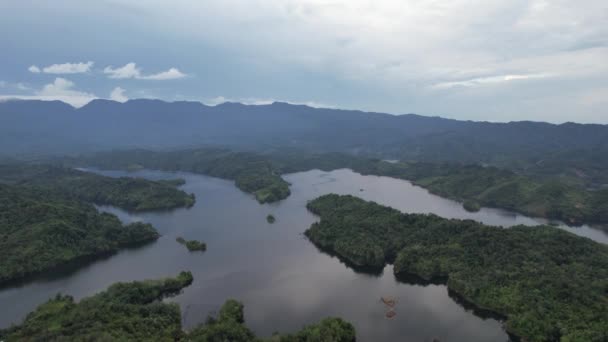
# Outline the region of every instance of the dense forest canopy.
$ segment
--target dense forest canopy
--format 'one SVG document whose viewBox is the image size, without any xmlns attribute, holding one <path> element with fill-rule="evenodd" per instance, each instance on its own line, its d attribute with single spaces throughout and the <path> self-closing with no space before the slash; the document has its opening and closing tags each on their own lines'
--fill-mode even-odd
<svg viewBox="0 0 608 342">
<path fill-rule="evenodd" d="M 448 287 L 466 300 L 481 308 L 490 310 L 507 317 L 506 330 L 529 341 L 602 341 L 608 339 L 608 296 L 608 247 L 550 226 L 527 227 L 521 226 L 505 229 L 491 227 L 469 220 L 444 219 L 434 215 L 408 214 L 351 196 L 325 195 L 308 203 L 308 209 L 321 217 L 304 234 L 321 249 L 336 254 L 349 264 L 360 267 L 381 268 L 388 263 L 393 263 L 396 275 L 415 275 L 424 279 L 446 281 Z"/>
<path fill-rule="evenodd" d="M 175 187 L 183 184 L 183 180 L 153 181 L 140 178 L 129 178 L 125 177 L 117 178 L 108 177 L 55 165 L 26 163 L 13 163 L 0 164 L 0 183 L 15 184 L 23 186 L 42 188 L 59 193 L 67 197 L 101 205 L 113 205 L 131 211 L 143 211 L 171 209 L 181 207 L 189 207 L 193 205 L 195 200 L 194 196 L 187 194 Z"/>
<path fill-rule="evenodd" d="M 114 215 L 99 212 L 92 204 L 107 204 L 133 211 L 160 210 L 191 206 L 195 198 L 176 188 L 184 180 L 158 181 L 130 178 L 112 178 L 54 165 L 17 163 L 0 164 L 0 285 L 51 270 L 62 265 L 72 264 L 110 254 L 122 248 L 138 245 L 156 240 L 160 235 L 150 224 L 134 223 L 124 226 Z"/>
<path fill-rule="evenodd" d="M 177 294 L 181 290 L 192 283 L 193 279 L 191 272 L 181 272 L 177 277 L 158 280 L 138 281 L 111 285 L 107 290 L 77 302 L 68 295 L 59 295 L 40 306 L 26 317 L 22 324 L 0 331 L 0 340 L 9 341 L 29 341 L 40 340 L 49 341 L 72 340 L 88 340 L 177 341 L 210 342 L 217 341 L 246 342 L 262 341 L 275 342 L 310 342 L 314 341 L 355 342 L 355 331 L 352 325 L 337 318 L 327 318 L 316 324 L 310 325 L 295 333 L 284 335 L 275 335 L 268 339 L 258 338 L 250 329 L 246 327 L 242 304 L 235 300 L 228 300 L 221 308 L 217 316 L 212 316 L 189 332 L 182 331 L 180 307 L 176 304 L 159 301 L 163 298 Z"/>
<path fill-rule="evenodd" d="M 136 223 L 123 226 L 116 216 L 106 213 L 100 213 L 90 204 L 66 197 L 61 193 L 41 188 L 0 184 L 0 285 L 49 270 L 62 265 L 86 259 L 92 259 L 115 252 L 121 248 L 138 245 L 156 240 L 160 236 L 150 224 Z"/>
</svg>

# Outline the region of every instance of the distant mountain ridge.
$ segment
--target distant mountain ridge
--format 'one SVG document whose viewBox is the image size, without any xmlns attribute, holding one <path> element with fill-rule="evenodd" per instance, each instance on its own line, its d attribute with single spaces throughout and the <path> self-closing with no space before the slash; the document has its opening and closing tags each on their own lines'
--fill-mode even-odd
<svg viewBox="0 0 608 342">
<path fill-rule="evenodd" d="M 537 163 L 561 163 L 566 154 L 573 164 L 588 163 L 591 171 L 608 165 L 608 125 L 567 123 L 559 124 L 526 121 L 503 123 L 464 121 L 411 114 L 397 115 L 349 110 L 318 108 L 277 102 L 267 105 L 246 105 L 238 103 L 226 103 L 210 107 L 199 102 L 166 102 L 159 100 L 138 99 L 121 103 L 108 100 L 94 100 L 79 109 L 58 101 L 49 102 L 24 100 L 0 102 L 0 154 L 9 155 L 22 154 L 75 153 L 112 149 L 135 148 L 169 149 L 206 145 L 220 145 L 234 148 L 264 151 L 280 148 L 293 148 L 314 152 L 326 152 L 335 151 L 399 159 L 493 163 L 525 168 Z"/>
</svg>

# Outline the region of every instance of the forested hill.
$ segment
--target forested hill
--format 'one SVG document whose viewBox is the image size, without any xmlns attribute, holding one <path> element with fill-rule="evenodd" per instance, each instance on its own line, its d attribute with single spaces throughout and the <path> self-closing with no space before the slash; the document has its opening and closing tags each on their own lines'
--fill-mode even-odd
<svg viewBox="0 0 608 342">
<path fill-rule="evenodd" d="M 168 148 L 213 144 L 260 150 L 293 147 L 318 152 L 337 151 L 373 155 L 394 159 L 410 159 L 430 161 L 449 161 L 486 162 L 514 168 L 569 169 L 581 167 L 581 176 L 592 176 L 606 169 L 608 164 L 608 126 L 567 123 L 559 125 L 531 122 L 496 123 L 461 121 L 409 114 L 396 116 L 386 114 L 334 109 L 321 109 L 283 103 L 257 106 L 227 103 L 216 106 L 207 106 L 197 102 L 165 102 L 157 100 L 133 100 L 123 103 L 96 99 L 78 110 L 62 102 L 12 101 L 0 102 L 0 154 L 65 153 L 129 147 Z"/>
<path fill-rule="evenodd" d="M 90 204 L 68 198 L 61 193 L 48 189 L 0 184 L 0 286 L 8 283 L 51 270 L 59 266 L 93 259 L 116 252 L 120 249 L 153 241 L 159 237 L 158 233 L 151 225 L 142 223 L 122 224 L 116 216 L 106 213 L 100 213 Z"/>
</svg>

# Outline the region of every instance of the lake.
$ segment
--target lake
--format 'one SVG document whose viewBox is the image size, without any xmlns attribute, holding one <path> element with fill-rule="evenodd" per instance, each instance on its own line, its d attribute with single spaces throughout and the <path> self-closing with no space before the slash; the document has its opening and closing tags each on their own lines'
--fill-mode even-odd
<svg viewBox="0 0 608 342">
<path fill-rule="evenodd" d="M 444 217 L 469 218 L 493 225 L 537 224 L 545 221 L 494 209 L 484 209 L 476 213 L 466 212 L 459 203 L 438 197 L 405 181 L 385 177 L 363 176 L 348 170 L 323 171 L 315 170 L 286 175 L 285 179 L 292 184 L 290 197 L 278 203 L 259 205 L 252 196 L 240 191 L 229 181 L 188 173 L 172 173 L 145 170 L 132 173 L 113 171 L 96 171 L 111 176 L 137 176 L 152 179 L 183 178 L 187 181 L 182 190 L 196 194 L 197 203 L 191 208 L 166 212 L 133 214 L 111 207 L 99 207 L 118 216 L 125 222 L 143 221 L 152 223 L 163 236 L 156 242 L 137 249 L 124 250 L 112 256 L 77 268 L 57 271 L 21 286 L 0 290 L 0 328 L 19 322 L 38 305 L 59 292 L 72 295 L 77 299 L 99 292 L 114 282 L 157 278 L 176 275 L 183 270 L 191 270 L 195 281 L 179 295 L 169 300 L 181 304 L 184 327 L 188 329 L 201 322 L 228 298 L 238 299 L 245 304 L 245 317 L 248 326 L 261 336 L 270 336 L 274 331 L 291 332 L 328 316 L 339 316 L 354 324 L 360 341 L 472 341 L 505 341 L 509 339 L 498 319 L 479 317 L 453 299 L 443 285 L 404 283 L 396 280 L 389 265 L 380 275 L 358 273 L 335 258 L 317 250 L 302 234 L 317 218 L 305 209 L 306 202 L 326 193 L 351 194 L 408 212 L 425 213 L 431 212 Z M 207 252 L 190 252 L 174 240 L 178 236 L 207 242 Z M 588 227 L 573 228 L 561 225 L 566 229 L 604 243 L 608 242 L 608 234 Z M 385 318 L 386 309 L 380 300 L 381 295 L 397 299 L 395 318 Z M 266 222 L 268 213 L 277 217 L 274 225 Z"/>
</svg>

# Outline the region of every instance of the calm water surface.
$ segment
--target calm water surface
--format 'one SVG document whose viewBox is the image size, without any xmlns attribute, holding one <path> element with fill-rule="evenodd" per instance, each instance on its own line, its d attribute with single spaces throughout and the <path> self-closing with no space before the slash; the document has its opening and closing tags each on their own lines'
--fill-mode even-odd
<svg viewBox="0 0 608 342">
<path fill-rule="evenodd" d="M 507 341 L 508 337 L 496 319 L 479 317 L 466 309 L 449 296 L 445 286 L 406 284 L 395 280 L 391 266 L 387 266 L 381 276 L 357 273 L 329 255 L 320 252 L 301 235 L 316 218 L 305 209 L 306 202 L 326 193 L 351 194 L 408 212 L 433 213 L 446 217 L 469 218 L 495 225 L 536 224 L 545 222 L 498 210 L 484 209 L 477 213 L 467 213 L 458 203 L 437 197 L 405 181 L 385 177 L 363 176 L 348 170 L 325 172 L 316 170 L 284 176 L 291 184 L 292 195 L 280 203 L 260 205 L 250 196 L 239 191 L 232 182 L 204 176 L 185 173 L 169 173 L 143 170 L 135 173 L 102 172 L 114 176 L 138 176 L 153 179 L 183 177 L 187 182 L 182 189 L 196 194 L 197 202 L 193 208 L 160 213 L 132 214 L 110 207 L 101 208 L 117 215 L 125 222 L 142 221 L 153 223 L 163 236 L 157 242 L 141 248 L 122 251 L 108 258 L 75 269 L 55 273 L 22 286 L 0 290 L 0 328 L 20 322 L 28 312 L 58 292 L 70 294 L 79 299 L 102 290 L 114 282 L 156 278 L 176 275 L 180 270 L 191 270 L 194 276 L 194 283 L 178 296 L 170 299 L 181 305 L 184 327 L 190 328 L 204 320 L 209 313 L 216 311 L 227 298 L 235 298 L 244 302 L 247 325 L 261 336 L 270 336 L 274 331 L 291 332 L 327 316 L 339 316 L 353 323 L 361 341 L 431 341 L 434 337 L 444 341 Z M 176 236 L 206 241 L 208 249 L 205 253 L 191 253 L 175 241 Z M 588 227 L 564 228 L 605 243 L 608 239 L 604 233 Z M 385 319 L 385 308 L 380 301 L 381 295 L 394 297 L 398 300 L 395 318 Z M 273 224 L 267 224 L 265 216 L 272 213 L 278 220 Z"/>
</svg>

